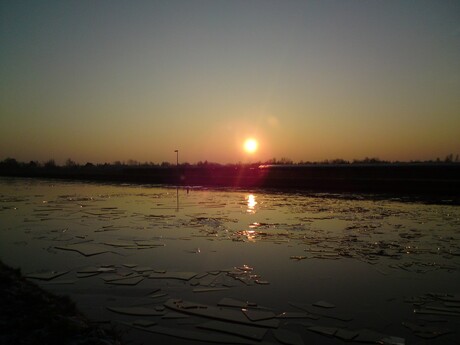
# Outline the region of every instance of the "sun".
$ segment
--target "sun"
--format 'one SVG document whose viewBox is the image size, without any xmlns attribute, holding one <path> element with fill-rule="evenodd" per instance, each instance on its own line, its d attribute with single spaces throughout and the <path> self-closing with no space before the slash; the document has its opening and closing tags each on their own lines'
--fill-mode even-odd
<svg viewBox="0 0 460 345">
<path fill-rule="evenodd" d="M 248 153 L 252 153 L 256 152 L 258 147 L 258 141 L 252 138 L 248 138 L 244 143 L 244 150 Z"/>
</svg>

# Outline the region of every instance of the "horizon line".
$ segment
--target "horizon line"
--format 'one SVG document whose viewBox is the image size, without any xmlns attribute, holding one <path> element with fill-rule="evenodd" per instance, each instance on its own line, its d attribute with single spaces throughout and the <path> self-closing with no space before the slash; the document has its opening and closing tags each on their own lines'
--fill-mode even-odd
<svg viewBox="0 0 460 345">
<path fill-rule="evenodd" d="M 319 160 L 316 161 L 304 160 L 295 161 L 284 157 L 279 159 L 273 158 L 265 161 L 243 162 L 233 162 L 221 163 L 205 160 L 192 163 L 186 161 L 177 163 L 166 161 L 159 162 L 147 161 L 142 162 L 134 159 L 122 160 L 115 160 L 111 162 L 98 162 L 94 163 L 89 161 L 85 163 L 80 163 L 75 161 L 70 158 L 66 159 L 63 164 L 57 164 L 54 158 L 43 161 L 34 160 L 26 161 L 20 161 L 11 157 L 7 157 L 0 161 L 0 165 L 21 165 L 38 166 L 74 167 L 95 166 L 177 166 L 200 166 L 204 165 L 225 166 L 257 165 L 259 166 L 282 165 L 286 166 L 290 165 L 294 166 L 303 165 L 318 165 L 322 164 L 326 165 L 369 164 L 385 164 L 444 163 L 460 163 L 460 158 L 459 153 L 455 155 L 451 153 L 442 159 L 438 157 L 434 159 L 422 160 L 417 159 L 409 160 L 387 160 L 376 157 L 367 157 L 360 159 L 354 159 L 350 160 L 339 158 Z"/>
</svg>

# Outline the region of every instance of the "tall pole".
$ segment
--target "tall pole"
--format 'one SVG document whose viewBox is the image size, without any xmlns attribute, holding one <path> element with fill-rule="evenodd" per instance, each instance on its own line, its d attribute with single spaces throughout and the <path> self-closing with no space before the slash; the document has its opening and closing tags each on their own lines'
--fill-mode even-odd
<svg viewBox="0 0 460 345">
<path fill-rule="evenodd" d="M 173 151 L 176 153 L 176 172 L 177 186 L 179 183 L 179 171 L 178 150 Z"/>
</svg>

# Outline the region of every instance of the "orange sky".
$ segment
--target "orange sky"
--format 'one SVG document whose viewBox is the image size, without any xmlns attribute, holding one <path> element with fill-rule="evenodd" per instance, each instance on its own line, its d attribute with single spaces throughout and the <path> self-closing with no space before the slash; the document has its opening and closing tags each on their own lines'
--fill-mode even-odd
<svg viewBox="0 0 460 345">
<path fill-rule="evenodd" d="M 223 163 L 264 161 L 275 157 L 314 161 L 337 158 L 351 159 L 369 156 L 389 160 L 422 160 L 460 153 L 460 3 L 456 1 L 420 1 L 415 2 L 325 1 L 207 1 L 63 2 L 2 2 L 0 12 L 0 158 L 13 157 L 21 161 L 54 159 L 62 164 L 69 157 L 80 163 L 130 160 L 175 162 L 175 149 L 179 150 L 181 161 L 196 162 L 205 160 Z M 260 149 L 250 155 L 242 149 L 247 137 L 258 139 Z"/>
</svg>

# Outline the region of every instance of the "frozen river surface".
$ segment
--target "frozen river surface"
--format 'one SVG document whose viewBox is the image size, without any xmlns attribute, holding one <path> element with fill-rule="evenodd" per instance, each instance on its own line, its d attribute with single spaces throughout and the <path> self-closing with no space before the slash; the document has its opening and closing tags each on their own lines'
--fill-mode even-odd
<svg viewBox="0 0 460 345">
<path fill-rule="evenodd" d="M 0 259 L 53 293 L 69 295 L 89 318 L 108 327 L 112 325 L 123 332 L 125 339 L 135 344 L 149 343 L 199 344 L 205 342 L 245 344 L 460 344 L 460 207 L 411 203 L 394 200 L 377 200 L 337 195 L 313 195 L 259 191 L 212 190 L 84 183 L 67 183 L 58 181 L 2 178 L 0 182 Z"/>
</svg>

